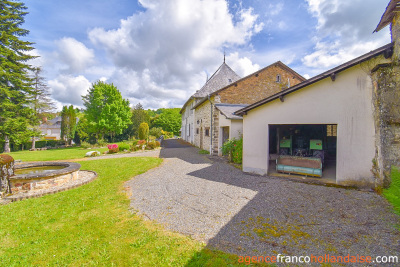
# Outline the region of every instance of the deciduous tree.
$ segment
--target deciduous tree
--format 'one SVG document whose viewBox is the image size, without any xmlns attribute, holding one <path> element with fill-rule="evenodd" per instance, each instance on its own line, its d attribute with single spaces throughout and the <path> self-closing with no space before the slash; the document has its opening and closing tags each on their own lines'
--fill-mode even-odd
<svg viewBox="0 0 400 267">
<path fill-rule="evenodd" d="M 163 109 L 163 111 L 153 122 L 153 127 L 160 127 L 165 131 L 172 132 L 176 135 L 178 135 L 181 128 L 181 116 L 179 112 L 179 108 L 173 108 L 169 109 Z"/>
<path fill-rule="evenodd" d="M 96 134 L 98 139 L 99 137 L 103 138 L 105 134 L 109 134 L 113 140 L 116 134 L 121 134 L 131 123 L 131 113 L 128 100 L 122 98 L 120 91 L 112 84 L 109 84 L 99 81 L 93 84 L 86 95 L 82 97 L 86 108 L 85 115 L 89 125 L 88 131 Z"/>
</svg>

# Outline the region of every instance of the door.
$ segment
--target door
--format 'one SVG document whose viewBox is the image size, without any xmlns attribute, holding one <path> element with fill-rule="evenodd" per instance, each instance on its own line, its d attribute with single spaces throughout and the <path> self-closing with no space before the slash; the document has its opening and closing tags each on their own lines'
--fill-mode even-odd
<svg viewBox="0 0 400 267">
<path fill-rule="evenodd" d="M 222 127 L 222 144 L 224 144 L 229 138 L 229 127 Z"/>
</svg>

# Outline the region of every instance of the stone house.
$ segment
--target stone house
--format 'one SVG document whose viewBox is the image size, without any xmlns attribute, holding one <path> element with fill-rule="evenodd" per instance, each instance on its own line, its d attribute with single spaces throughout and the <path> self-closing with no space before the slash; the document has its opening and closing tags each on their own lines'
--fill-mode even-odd
<svg viewBox="0 0 400 267">
<path fill-rule="evenodd" d="M 182 116 L 182 120 L 181 137 L 188 142 L 195 144 L 195 111 L 193 108 L 200 100 L 206 97 L 217 90 L 226 86 L 233 82 L 234 82 L 241 78 L 226 64 L 224 59 L 223 64 L 219 67 L 215 73 L 207 80 L 203 87 L 190 97 L 183 106 L 180 111 Z M 199 117 L 200 121 L 203 122 L 203 118 Z M 206 123 L 207 118 L 204 118 L 204 123 Z M 204 133 L 206 129 L 202 129 L 202 133 Z M 207 126 L 209 123 L 207 121 Z"/>
<path fill-rule="evenodd" d="M 284 89 L 306 80 L 303 77 L 281 62 L 279 61 L 264 68 L 241 79 L 237 79 L 231 83 L 223 87 L 215 88 L 211 91 L 207 92 L 205 96 L 193 103 L 194 117 L 194 134 L 192 143 L 196 146 L 209 151 L 213 154 L 221 154 L 221 146 L 227 139 L 238 138 L 242 135 L 242 117 L 232 114 L 236 111 L 248 105 L 260 100 Z"/>
<path fill-rule="evenodd" d="M 253 173 L 274 175 L 278 172 L 300 173 L 304 177 L 311 167 L 305 165 L 307 160 L 319 160 L 321 164 L 323 182 L 360 187 L 379 188 L 390 184 L 390 166 L 400 164 L 400 98 L 399 79 L 400 75 L 398 39 L 400 14 L 395 11 L 400 9 L 399 0 L 392 0 L 375 31 L 391 23 L 392 29 L 392 43 L 388 44 L 305 81 L 239 110 L 234 115 L 243 115 L 243 171 Z M 318 154 L 312 154 L 315 150 L 315 141 L 319 142 Z M 280 164 L 283 158 L 287 159 L 284 164 Z"/>
</svg>

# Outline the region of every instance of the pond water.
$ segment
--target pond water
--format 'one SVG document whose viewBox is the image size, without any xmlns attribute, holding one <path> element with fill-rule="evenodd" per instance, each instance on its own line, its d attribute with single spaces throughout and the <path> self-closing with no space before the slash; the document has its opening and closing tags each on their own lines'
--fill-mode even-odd
<svg viewBox="0 0 400 267">
<path fill-rule="evenodd" d="M 65 166 L 42 166 L 38 167 L 34 167 L 18 169 L 15 169 L 15 175 L 28 174 L 32 174 L 45 173 L 65 168 Z"/>
</svg>

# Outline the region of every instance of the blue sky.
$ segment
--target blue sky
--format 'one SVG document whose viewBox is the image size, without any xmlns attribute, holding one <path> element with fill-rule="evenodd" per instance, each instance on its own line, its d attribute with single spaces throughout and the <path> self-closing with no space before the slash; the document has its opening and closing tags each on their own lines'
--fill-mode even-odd
<svg viewBox="0 0 400 267">
<path fill-rule="evenodd" d="M 92 83 L 102 80 L 115 84 L 133 106 L 139 102 L 146 108 L 181 107 L 187 99 L 204 84 L 206 77 L 214 72 L 222 62 L 225 50 L 227 64 L 242 77 L 279 60 L 286 64 L 305 77 L 311 77 L 390 42 L 389 28 L 372 34 L 389 1 L 385 0 L 251 0 L 244 1 L 230 0 L 172 0 L 168 1 L 148 0 L 71 0 L 67 1 L 51 0 L 25 0 L 29 12 L 23 27 L 31 31 L 26 39 L 35 43 L 34 55 L 41 56 L 30 63 L 43 67 L 53 97 L 59 106 L 71 104 L 82 107 L 81 95 L 85 95 Z"/>
</svg>

